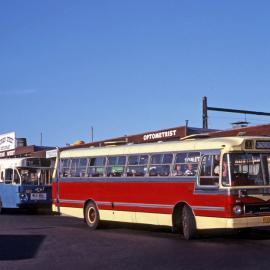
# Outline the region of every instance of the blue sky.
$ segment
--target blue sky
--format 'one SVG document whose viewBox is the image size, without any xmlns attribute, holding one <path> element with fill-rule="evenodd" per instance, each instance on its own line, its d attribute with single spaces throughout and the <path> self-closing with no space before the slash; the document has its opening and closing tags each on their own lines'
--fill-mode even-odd
<svg viewBox="0 0 270 270">
<path fill-rule="evenodd" d="M 201 127 L 201 104 L 202 96 L 208 96 L 209 106 L 254 110 L 270 112 L 270 78 L 269 74 L 270 60 L 270 1 L 265 1 L 167 0 L 103 0 L 99 1 L 85 0 L 49 0 L 45 1 L 27 0 L 1 0 L 0 5 L 0 78 L 1 120 L 0 133 L 16 130 L 17 137 L 27 137 L 30 144 L 39 144 L 41 131 L 43 135 L 43 143 L 47 145 L 64 145 L 79 139 L 89 141 L 90 129 L 94 125 L 95 140 L 183 125 L 188 118 L 190 126 Z M 209 112 L 209 124 L 211 128 L 229 128 L 231 122 L 244 119 L 243 115 Z M 253 116 L 246 117 L 253 124 L 270 122 L 270 118 Z"/>
</svg>

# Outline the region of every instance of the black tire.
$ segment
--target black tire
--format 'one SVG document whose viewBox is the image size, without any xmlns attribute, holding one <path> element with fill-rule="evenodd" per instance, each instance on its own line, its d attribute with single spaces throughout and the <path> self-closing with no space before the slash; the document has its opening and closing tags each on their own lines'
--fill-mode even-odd
<svg viewBox="0 0 270 270">
<path fill-rule="evenodd" d="M 183 235 L 186 240 L 189 240 L 195 238 L 197 230 L 196 228 L 196 224 L 194 216 L 192 212 L 191 208 L 186 205 L 185 205 L 182 212 L 182 221 Z"/>
<path fill-rule="evenodd" d="M 86 206 L 84 211 L 84 215 L 85 221 L 90 229 L 93 230 L 97 228 L 99 224 L 100 220 L 99 214 L 98 210 L 96 206 L 93 202 L 88 202 Z"/>
</svg>

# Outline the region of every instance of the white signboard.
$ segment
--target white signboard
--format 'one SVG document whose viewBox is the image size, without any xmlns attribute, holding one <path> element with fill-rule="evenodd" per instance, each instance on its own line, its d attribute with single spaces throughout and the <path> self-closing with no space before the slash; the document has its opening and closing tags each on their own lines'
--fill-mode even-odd
<svg viewBox="0 0 270 270">
<path fill-rule="evenodd" d="M 143 136 L 143 140 L 146 141 L 155 139 L 159 139 L 171 137 L 176 136 L 177 129 L 176 131 L 176 129 L 174 130 L 170 130 L 154 133 L 146 134 Z"/>
<path fill-rule="evenodd" d="M 46 158 L 56 158 L 57 157 L 58 149 L 54 149 L 52 150 L 47 150 L 46 153 Z"/>
<path fill-rule="evenodd" d="M 16 137 L 15 132 L 9 132 L 11 133 L 1 134 L 0 137 L 0 152 L 5 151 L 7 151 L 15 149 L 16 143 Z"/>
</svg>

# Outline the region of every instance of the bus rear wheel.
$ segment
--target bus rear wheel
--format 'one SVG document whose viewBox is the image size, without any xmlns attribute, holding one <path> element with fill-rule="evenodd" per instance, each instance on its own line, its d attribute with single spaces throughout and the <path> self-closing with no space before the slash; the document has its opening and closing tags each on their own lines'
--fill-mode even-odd
<svg viewBox="0 0 270 270">
<path fill-rule="evenodd" d="M 89 228 L 93 230 L 97 228 L 99 224 L 100 218 L 99 219 L 99 214 L 98 210 L 96 206 L 93 202 L 88 202 L 86 206 L 84 212 L 84 217 L 87 224 Z"/>
<path fill-rule="evenodd" d="M 192 212 L 191 208 L 186 205 L 185 205 L 182 212 L 182 221 L 183 235 L 186 240 L 189 240 L 195 238 L 197 230 L 196 228 L 196 224 L 194 216 Z"/>
</svg>

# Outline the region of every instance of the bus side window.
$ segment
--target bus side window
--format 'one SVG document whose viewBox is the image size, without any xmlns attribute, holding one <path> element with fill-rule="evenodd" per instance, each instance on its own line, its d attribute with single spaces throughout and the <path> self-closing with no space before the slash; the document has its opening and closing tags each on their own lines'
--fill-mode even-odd
<svg viewBox="0 0 270 270">
<path fill-rule="evenodd" d="M 11 184 L 12 183 L 13 169 L 6 169 L 5 172 L 5 183 L 7 184 Z"/>
<path fill-rule="evenodd" d="M 170 175 L 173 157 L 173 154 L 171 153 L 165 153 L 163 154 L 153 154 L 151 155 L 149 171 L 149 176 L 158 176 L 165 177 Z"/>
<path fill-rule="evenodd" d="M 69 177 L 70 175 L 70 165 L 71 159 L 62 159 L 60 163 L 61 165 L 61 169 L 60 176 L 63 177 Z"/>
<path fill-rule="evenodd" d="M 78 158 L 75 158 L 71 159 L 70 174 L 71 177 L 76 177 L 80 176 L 78 174 L 77 168 L 79 167 L 79 163 L 80 159 Z"/>
<path fill-rule="evenodd" d="M 78 163 L 76 167 L 75 176 L 78 177 L 86 177 L 86 172 L 88 160 L 87 158 L 80 158 Z"/>
<path fill-rule="evenodd" d="M 123 176 L 125 169 L 126 160 L 126 156 L 110 156 L 112 157 L 108 157 L 107 174 L 107 176 L 118 177 Z"/>
<path fill-rule="evenodd" d="M 217 162 L 217 156 L 215 155 L 206 155 L 204 156 L 203 156 L 200 169 L 200 173 L 199 184 L 203 186 L 209 186 L 214 185 L 214 186 L 218 185 L 219 177 L 219 168 L 217 171 L 216 166 L 219 166 L 219 158 Z"/>
<path fill-rule="evenodd" d="M 104 157 L 92 157 L 94 158 L 89 158 L 89 161 L 87 171 L 87 176 L 90 177 L 100 177 L 104 176 L 105 168 L 106 158 Z"/>
<path fill-rule="evenodd" d="M 148 156 L 149 155 L 133 155 L 128 157 L 128 163 L 126 173 L 127 177 L 136 177 L 145 176 L 147 172 Z"/>
<path fill-rule="evenodd" d="M 13 180 L 15 184 L 20 184 L 20 178 L 18 173 L 17 170 L 14 170 L 14 180 Z"/>
<path fill-rule="evenodd" d="M 198 164 L 200 159 L 200 152 L 179 152 L 181 153 L 177 153 L 175 157 L 175 164 L 173 168 L 172 175 L 175 176 L 193 176 L 197 175 Z"/>
<path fill-rule="evenodd" d="M 3 183 L 4 181 L 4 171 L 1 171 L 0 179 L 0 183 Z"/>
</svg>

